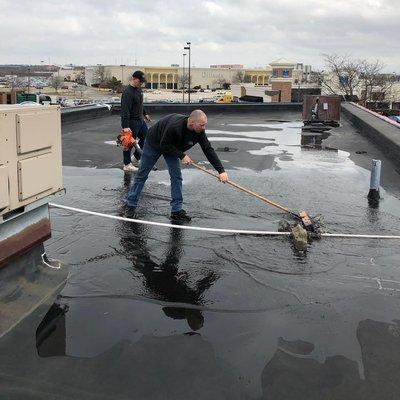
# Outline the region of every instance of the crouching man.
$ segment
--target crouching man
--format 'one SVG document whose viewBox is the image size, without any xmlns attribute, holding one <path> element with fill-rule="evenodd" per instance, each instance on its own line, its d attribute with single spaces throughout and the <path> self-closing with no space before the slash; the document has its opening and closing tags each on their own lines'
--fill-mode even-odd
<svg viewBox="0 0 400 400">
<path fill-rule="evenodd" d="M 144 146 L 139 169 L 135 176 L 134 182 L 129 192 L 127 199 L 126 217 L 130 218 L 134 218 L 136 209 L 140 195 L 150 172 L 162 154 L 167 164 L 169 172 L 171 184 L 171 220 L 187 222 L 191 220 L 191 218 L 182 207 L 183 202 L 181 164 L 188 165 L 194 161 L 184 152 L 199 143 L 206 157 L 219 174 L 219 180 L 224 183 L 228 181 L 228 176 L 224 169 L 220 160 L 209 142 L 205 133 L 205 127 L 207 123 L 207 117 L 203 111 L 199 110 L 195 110 L 188 116 L 173 114 L 169 115 L 161 119 L 149 129 Z"/>
</svg>

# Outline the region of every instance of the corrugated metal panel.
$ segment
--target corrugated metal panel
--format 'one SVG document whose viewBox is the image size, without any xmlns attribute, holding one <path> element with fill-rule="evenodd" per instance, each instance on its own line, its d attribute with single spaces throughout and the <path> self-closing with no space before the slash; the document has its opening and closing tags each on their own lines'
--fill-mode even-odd
<svg viewBox="0 0 400 400">
<path fill-rule="evenodd" d="M 19 196 L 20 200 L 24 200 L 49 190 L 53 188 L 54 180 L 54 156 L 50 153 L 22 160 L 18 162 L 19 180 Z"/>
</svg>

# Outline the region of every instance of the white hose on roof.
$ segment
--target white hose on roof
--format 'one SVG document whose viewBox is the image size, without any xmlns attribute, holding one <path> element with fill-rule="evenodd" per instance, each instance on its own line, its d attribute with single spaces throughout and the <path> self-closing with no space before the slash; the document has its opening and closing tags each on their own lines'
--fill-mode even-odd
<svg viewBox="0 0 400 400">
<path fill-rule="evenodd" d="M 111 219 L 148 225 L 159 226 L 179 229 L 212 232 L 218 233 L 241 234 L 253 235 L 276 236 L 288 236 L 292 234 L 289 232 L 267 231 L 245 230 L 231 229 L 198 227 L 157 222 L 135 219 L 101 213 L 52 203 L 49 203 L 49 206 L 70 211 Z M 379 235 L 357 234 L 324 233 L 320 236 L 326 237 L 345 238 L 360 238 L 383 239 L 400 239 L 400 236 L 396 235 Z"/>
</svg>

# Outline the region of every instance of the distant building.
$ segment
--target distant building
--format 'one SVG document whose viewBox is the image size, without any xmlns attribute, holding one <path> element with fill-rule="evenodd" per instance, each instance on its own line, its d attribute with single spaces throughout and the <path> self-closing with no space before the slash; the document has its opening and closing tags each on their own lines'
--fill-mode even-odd
<svg viewBox="0 0 400 400">
<path fill-rule="evenodd" d="M 245 72 L 245 81 L 252 83 L 256 85 L 268 85 L 271 75 L 271 69 L 268 65 L 265 69 L 257 68 L 259 69 L 246 69 Z"/>
<path fill-rule="evenodd" d="M 296 64 L 286 59 L 281 58 L 270 63 L 272 70 L 272 75 L 270 80 L 271 84 L 271 88 L 273 91 L 277 91 L 277 94 L 273 96 L 272 101 L 275 102 L 291 102 L 291 92 L 293 80 L 293 71 L 296 65 Z"/>
<path fill-rule="evenodd" d="M 127 85 L 132 74 L 136 70 L 140 70 L 144 72 L 146 77 L 146 88 L 151 89 L 180 89 L 182 86 L 182 77 L 188 75 L 188 68 L 174 67 L 136 66 L 119 66 L 108 65 L 104 66 L 91 66 L 85 68 L 85 79 L 88 86 L 99 82 L 101 76 L 110 78 L 114 76 L 125 85 Z M 191 87 L 198 86 L 205 89 L 212 89 L 221 87 L 223 82 L 231 84 L 235 75 L 239 72 L 246 73 L 246 71 L 239 69 L 218 68 L 213 69 L 209 68 L 201 68 L 191 67 Z M 186 87 L 189 85 L 186 82 Z"/>
<path fill-rule="evenodd" d="M 240 64 L 230 64 L 212 65 L 208 68 L 191 67 L 191 88 L 198 87 L 205 89 L 214 89 L 222 87 L 226 84 L 237 84 L 250 83 L 256 86 L 261 86 L 264 94 L 262 97 L 269 96 L 273 102 L 290 102 L 292 98 L 292 86 L 297 85 L 297 89 L 309 83 L 311 72 L 311 66 L 292 62 L 282 58 L 271 63 L 264 68 L 247 69 Z M 126 86 L 132 74 L 136 69 L 145 72 L 147 89 L 166 89 L 173 90 L 182 89 L 183 83 L 188 87 L 188 66 L 184 69 L 175 63 L 169 67 L 155 66 L 112 65 L 98 65 L 85 68 L 85 79 L 87 85 L 92 85 L 113 77 L 119 80 Z"/>
<path fill-rule="evenodd" d="M 224 64 L 220 65 L 210 65 L 210 68 L 214 68 L 229 69 L 242 69 L 245 67 L 241 64 Z"/>
<path fill-rule="evenodd" d="M 17 95 L 23 92 L 23 90 L 17 89 L 5 88 L 1 88 L 0 91 L 0 104 L 16 104 L 17 102 Z"/>
<path fill-rule="evenodd" d="M 311 65 L 305 65 L 301 63 L 297 63 L 293 71 L 293 80 L 295 84 L 300 83 L 307 83 L 311 82 L 311 79 L 312 69 Z"/>
<path fill-rule="evenodd" d="M 82 76 L 83 78 L 83 76 L 85 72 L 85 68 L 83 67 L 73 66 L 67 65 L 69 66 L 63 66 L 53 73 L 53 76 L 56 76 L 61 78 L 66 81 L 70 81 L 74 82 L 79 81 Z"/>
</svg>

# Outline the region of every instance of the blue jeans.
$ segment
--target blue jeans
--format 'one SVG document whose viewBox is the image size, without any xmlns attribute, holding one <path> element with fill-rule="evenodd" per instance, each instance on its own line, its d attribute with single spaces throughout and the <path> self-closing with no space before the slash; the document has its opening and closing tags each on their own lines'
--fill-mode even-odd
<svg viewBox="0 0 400 400">
<path fill-rule="evenodd" d="M 139 147 L 143 148 L 144 143 L 146 135 L 148 130 L 147 125 L 143 119 L 135 119 L 130 121 L 130 126 L 129 126 L 132 131 L 134 136 L 138 141 Z M 123 151 L 123 159 L 124 165 L 128 165 L 131 161 L 131 152 L 132 148 L 128 149 L 130 150 Z M 135 147 L 134 156 L 138 161 L 141 157 L 140 154 Z"/>
<path fill-rule="evenodd" d="M 162 154 L 160 151 L 149 145 L 147 141 L 145 141 L 139 169 L 135 176 L 134 182 L 127 196 L 127 205 L 131 207 L 136 207 L 142 190 L 150 172 Z M 182 177 L 179 157 L 174 156 L 163 155 L 168 167 L 171 184 L 171 212 L 177 212 L 181 210 L 183 201 L 182 192 Z"/>
</svg>

